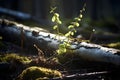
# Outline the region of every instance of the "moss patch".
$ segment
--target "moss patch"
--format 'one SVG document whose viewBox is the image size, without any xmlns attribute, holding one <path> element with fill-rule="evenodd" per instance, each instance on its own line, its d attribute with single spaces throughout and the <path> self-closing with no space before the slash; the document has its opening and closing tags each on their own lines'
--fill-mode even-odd
<svg viewBox="0 0 120 80">
<path fill-rule="evenodd" d="M 108 47 L 113 48 L 120 49 L 120 42 L 115 42 L 117 43 L 112 43 L 105 45 Z"/>
<path fill-rule="evenodd" d="M 0 55 L 0 62 L 7 62 L 16 61 L 22 63 L 30 62 L 31 60 L 26 57 L 20 56 L 18 54 L 12 53 L 10 54 Z"/>
<path fill-rule="evenodd" d="M 50 78 L 57 77 L 61 77 L 61 73 L 59 71 L 55 70 L 53 70 L 41 67 L 31 66 L 33 67 L 30 67 L 26 69 L 18 76 L 18 80 L 35 80 L 39 78 L 44 78 L 45 77 Z"/>
</svg>

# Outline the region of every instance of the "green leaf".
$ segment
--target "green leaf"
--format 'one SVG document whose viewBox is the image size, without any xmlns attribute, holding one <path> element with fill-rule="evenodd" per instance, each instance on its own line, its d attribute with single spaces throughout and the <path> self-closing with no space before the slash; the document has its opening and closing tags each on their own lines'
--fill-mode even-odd
<svg viewBox="0 0 120 80">
<path fill-rule="evenodd" d="M 68 42 L 66 46 L 69 47 L 70 47 L 70 44 Z"/>
<path fill-rule="evenodd" d="M 74 32 L 71 32 L 72 37 L 74 34 Z"/>
<path fill-rule="evenodd" d="M 61 24 L 63 23 L 59 20 L 58 23 Z"/>
<path fill-rule="evenodd" d="M 75 26 L 77 26 L 78 28 L 79 24 L 78 22 L 77 22 L 75 22 Z"/>
<path fill-rule="evenodd" d="M 61 54 L 66 52 L 68 50 L 65 48 L 58 48 L 60 49 L 56 50 L 58 54 Z"/>
<path fill-rule="evenodd" d="M 54 30 L 58 28 L 58 26 L 56 25 L 54 26 L 53 27 Z"/>
<path fill-rule="evenodd" d="M 57 17 L 59 17 L 59 14 L 57 13 L 53 14 Z"/>
<path fill-rule="evenodd" d="M 70 47 L 70 43 L 68 42 L 64 42 L 64 43 L 66 47 Z"/>
<path fill-rule="evenodd" d="M 55 22 L 56 18 L 54 15 L 52 18 L 52 22 Z"/>
<path fill-rule="evenodd" d="M 59 49 L 55 51 L 59 54 L 63 53 L 59 50 Z"/>
<path fill-rule="evenodd" d="M 63 51 L 58 49 L 58 50 L 55 51 L 59 54 L 65 53 Z"/>
<path fill-rule="evenodd" d="M 79 25 L 79 23 L 77 22 L 72 22 L 73 25 L 78 27 Z"/>
<path fill-rule="evenodd" d="M 74 20 L 81 21 L 81 19 L 79 18 L 74 18 L 76 19 Z"/>
<path fill-rule="evenodd" d="M 60 44 L 59 47 L 60 48 L 65 48 L 65 45 L 64 44 Z"/>
<path fill-rule="evenodd" d="M 67 37 L 70 36 L 70 31 L 64 35 Z"/>
<path fill-rule="evenodd" d="M 81 13 L 79 17 L 82 18 L 83 16 Z"/>
<path fill-rule="evenodd" d="M 59 24 L 63 24 L 62 23 L 59 19 L 59 18 L 55 21 Z"/>
<path fill-rule="evenodd" d="M 73 25 L 69 25 L 68 28 L 69 29 L 74 28 L 74 26 Z"/>
<path fill-rule="evenodd" d="M 54 13 L 54 11 L 55 11 L 57 7 L 51 7 L 51 9 L 50 13 Z"/>
</svg>

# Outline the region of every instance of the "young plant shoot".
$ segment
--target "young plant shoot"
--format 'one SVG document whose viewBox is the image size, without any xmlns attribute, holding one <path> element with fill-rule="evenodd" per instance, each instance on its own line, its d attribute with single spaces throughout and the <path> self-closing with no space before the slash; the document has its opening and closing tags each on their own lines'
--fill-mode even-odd
<svg viewBox="0 0 120 80">
<path fill-rule="evenodd" d="M 60 33 L 59 28 L 60 25 L 62 25 L 62 21 L 60 19 L 59 13 L 57 13 L 55 12 L 56 8 L 57 7 L 51 8 L 50 14 L 51 12 L 52 14 L 53 15 L 51 20 L 53 20 L 51 21 L 55 23 L 54 24 L 53 28 L 57 33 L 57 35 L 55 35 L 59 37 L 61 35 L 65 35 L 63 36 L 67 37 L 68 41 L 64 40 L 63 41 L 59 40 L 63 43 L 60 43 L 57 51 L 58 54 L 66 53 L 67 52 L 67 48 L 69 48 L 71 44 L 71 40 L 70 42 L 72 35 L 73 37 L 76 32 L 77 32 L 75 28 L 80 26 L 80 23 L 79 23 L 83 17 L 82 13 L 83 13 L 84 10 L 85 12 L 85 8 L 86 4 L 84 5 L 82 10 L 80 10 L 80 12 L 79 16 L 74 18 L 73 20 L 67 28 L 68 28 L 68 32 L 64 34 L 62 33 Z"/>
</svg>

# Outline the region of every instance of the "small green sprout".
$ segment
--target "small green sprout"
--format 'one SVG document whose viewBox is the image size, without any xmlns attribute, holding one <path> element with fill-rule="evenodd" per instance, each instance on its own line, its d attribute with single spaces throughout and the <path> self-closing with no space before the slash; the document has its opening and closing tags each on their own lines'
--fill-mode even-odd
<svg viewBox="0 0 120 80">
<path fill-rule="evenodd" d="M 67 43 L 64 39 L 62 42 L 64 43 L 59 44 L 59 46 L 57 52 L 59 54 L 66 53 L 67 52 L 67 48 L 69 48 L 71 43 L 70 40 L 72 36 L 75 36 L 73 35 L 77 32 L 75 28 L 80 26 L 80 22 L 83 17 L 83 13 L 82 15 L 83 11 L 85 11 L 85 8 L 86 4 L 84 5 L 82 10 L 80 10 L 80 12 L 79 16 L 74 18 L 74 19 L 67 28 L 68 28 L 68 32 L 64 34 L 60 33 L 59 31 L 59 26 L 62 25 L 62 20 L 61 22 L 59 13 L 57 13 L 54 11 L 58 8 L 55 7 L 50 9 L 52 10 L 49 12 L 53 14 L 51 21 L 55 23 L 55 25 L 53 27 L 54 31 L 55 29 L 59 37 L 60 34 L 61 34 L 67 37 L 68 39 Z"/>
</svg>

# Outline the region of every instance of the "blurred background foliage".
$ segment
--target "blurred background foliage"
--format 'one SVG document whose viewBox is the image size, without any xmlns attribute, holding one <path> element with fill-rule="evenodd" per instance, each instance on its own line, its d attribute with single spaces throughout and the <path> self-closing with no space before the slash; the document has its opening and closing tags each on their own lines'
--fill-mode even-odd
<svg viewBox="0 0 120 80">
<path fill-rule="evenodd" d="M 0 17 L 7 18 L 12 20 L 19 21 L 29 26 L 35 26 L 42 27 L 50 31 L 51 32 L 53 32 L 52 28 L 53 24 L 51 21 L 51 19 L 52 15 L 50 13 L 51 7 L 57 7 L 56 12 L 60 14 L 60 19 L 62 20 L 63 24 L 61 25 L 62 27 L 60 28 L 63 33 L 65 33 L 67 29 L 66 28 L 75 17 L 79 15 L 80 11 L 83 7 L 84 4 L 86 4 L 86 9 L 84 13 L 83 14 L 83 18 L 81 22 L 80 23 L 80 28 L 77 29 L 78 31 L 77 35 L 81 34 L 85 34 L 82 36 L 87 37 L 88 40 L 92 32 L 93 34 L 93 28 L 95 31 L 94 35 L 99 33 L 101 37 L 101 34 L 106 35 L 106 34 L 111 36 L 112 33 L 112 36 L 120 34 L 120 9 L 120 1 L 118 0 L 0 0 Z M 24 13 L 31 17 L 28 17 L 23 14 L 23 18 L 21 17 L 11 17 L 11 14 L 8 15 L 7 13 L 5 14 L 1 8 L 8 9 L 15 11 Z M 18 15 L 19 16 L 17 12 L 16 15 Z M 118 37 L 117 38 L 119 41 Z M 9 14 L 9 11 L 8 12 Z"/>
</svg>

